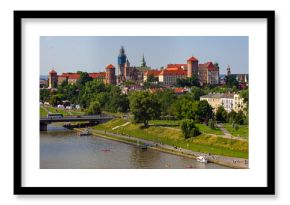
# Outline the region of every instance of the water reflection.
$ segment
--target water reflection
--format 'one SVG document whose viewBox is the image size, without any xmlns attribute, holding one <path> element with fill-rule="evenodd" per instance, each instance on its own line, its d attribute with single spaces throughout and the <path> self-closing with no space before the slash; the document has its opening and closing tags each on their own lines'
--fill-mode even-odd
<svg viewBox="0 0 290 205">
<path fill-rule="evenodd" d="M 130 145 L 93 136 L 77 136 L 75 132 L 56 126 L 49 126 L 47 132 L 40 132 L 40 168 L 43 169 L 165 169 L 172 168 L 176 169 L 185 168 L 197 168 L 208 169 L 217 168 L 221 169 L 225 167 L 211 163 L 207 164 L 198 163 L 193 159 L 182 157 L 149 149 L 147 150 L 143 150 L 135 146 Z"/>
</svg>

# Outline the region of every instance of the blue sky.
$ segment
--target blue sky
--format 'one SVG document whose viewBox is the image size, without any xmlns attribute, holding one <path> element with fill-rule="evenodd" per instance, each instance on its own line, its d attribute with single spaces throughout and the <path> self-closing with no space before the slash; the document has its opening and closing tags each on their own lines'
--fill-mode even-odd
<svg viewBox="0 0 290 205">
<path fill-rule="evenodd" d="M 164 36 L 42 36 L 40 39 L 40 75 L 46 75 L 53 68 L 60 74 L 63 72 L 75 72 L 79 70 L 89 72 L 98 72 L 103 71 L 108 64 L 114 64 L 117 68 L 117 57 L 121 46 L 124 46 L 126 54 L 131 64 L 137 66 L 141 64 L 142 55 L 144 54 L 147 65 L 155 69 L 171 63 L 185 63 L 189 57 L 194 56 L 199 60 L 199 63 L 204 63 L 210 61 L 219 63 L 221 74 L 226 73 L 227 64 L 229 64 L 233 73 L 248 73 L 249 52 L 247 36 Z"/>
</svg>

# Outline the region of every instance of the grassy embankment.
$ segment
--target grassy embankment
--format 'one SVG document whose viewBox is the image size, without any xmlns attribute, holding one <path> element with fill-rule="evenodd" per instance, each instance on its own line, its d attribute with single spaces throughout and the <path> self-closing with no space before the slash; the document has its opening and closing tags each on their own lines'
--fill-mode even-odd
<svg viewBox="0 0 290 205">
<path fill-rule="evenodd" d="M 81 111 L 69 110 L 67 110 L 59 108 L 51 107 L 48 106 L 44 108 L 43 106 L 40 106 L 40 116 L 43 117 L 47 116 L 48 112 L 53 113 L 59 113 L 65 115 L 63 116 L 76 115 L 82 115 L 85 113 Z"/>
<path fill-rule="evenodd" d="M 41 105 L 40 108 L 40 117 L 46 117 L 48 113 Z"/>
<path fill-rule="evenodd" d="M 84 115 L 84 112 L 80 111 L 71 110 L 67 110 L 59 108 L 58 108 L 47 106 L 45 108 L 42 106 L 40 106 L 40 117 L 46 117 L 49 111 L 49 113 L 60 113 L 64 115 L 62 116 L 79 115 Z M 72 122 L 69 124 L 73 125 L 78 124 L 83 124 L 87 122 Z M 57 124 L 62 125 L 67 124 L 64 122 L 57 122 Z"/>
<path fill-rule="evenodd" d="M 223 127 L 228 130 L 231 134 L 231 135 L 244 138 L 248 138 L 249 132 L 248 125 L 238 125 L 238 130 L 233 129 L 231 124 L 230 123 L 226 123 L 222 125 L 224 126 Z"/>
<path fill-rule="evenodd" d="M 94 129 L 103 130 L 110 132 L 129 135 L 138 138 L 140 138 L 164 144 L 173 145 L 194 151 L 214 154 L 228 156 L 246 158 L 248 157 L 248 142 L 236 140 L 222 138 L 217 136 L 213 136 L 205 134 L 201 134 L 200 136 L 193 138 L 188 139 L 184 139 L 180 130 L 178 121 L 157 120 L 149 122 L 150 126 L 147 128 L 143 128 L 141 124 L 134 124 L 132 123 L 125 126 L 121 126 L 128 121 L 118 118 L 110 121 L 106 123 L 97 125 L 93 127 Z M 219 134 L 223 133 L 219 129 L 211 130 L 206 125 L 197 124 L 202 132 L 209 131 L 207 132 L 212 134 L 214 133 Z M 112 130 L 112 128 L 116 127 L 119 126 L 117 129 Z"/>
</svg>

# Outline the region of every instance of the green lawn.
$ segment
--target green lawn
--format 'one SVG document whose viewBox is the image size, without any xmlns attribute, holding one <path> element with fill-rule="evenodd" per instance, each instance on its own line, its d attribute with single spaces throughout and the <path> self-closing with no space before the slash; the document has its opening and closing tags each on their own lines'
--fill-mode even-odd
<svg viewBox="0 0 290 205">
<path fill-rule="evenodd" d="M 178 129 L 179 129 L 180 124 L 181 120 L 152 120 L 148 123 L 151 125 L 161 126 L 168 127 L 174 127 Z M 196 123 L 198 124 L 196 124 L 201 132 L 205 134 L 210 134 L 223 135 L 223 132 L 218 128 L 211 129 L 210 127 L 204 124 Z"/>
<path fill-rule="evenodd" d="M 229 156 L 247 158 L 248 156 L 248 143 L 242 141 L 227 139 L 219 137 L 203 134 L 197 137 L 186 140 L 182 136 L 181 130 L 171 127 L 155 126 L 157 122 L 158 125 L 162 122 L 150 121 L 150 124 L 155 124 L 147 128 L 143 128 L 141 124 L 131 124 L 112 130 L 112 128 L 122 125 L 128 121 L 118 118 L 110 121 L 106 123 L 94 126 L 93 129 L 105 130 L 116 133 L 129 135 L 135 137 L 166 144 L 170 145 L 174 145 L 195 151 L 215 154 Z"/>
<path fill-rule="evenodd" d="M 153 120 L 149 121 L 149 124 L 154 125 L 169 126 L 178 127 L 180 126 L 180 122 L 182 121 L 179 120 Z"/>
<path fill-rule="evenodd" d="M 47 112 L 41 105 L 40 107 L 40 117 L 46 117 L 47 116 Z"/>
<path fill-rule="evenodd" d="M 200 131 L 201 132 L 205 134 L 210 134 L 223 135 L 223 132 L 218 128 L 211 129 L 210 127 L 204 124 L 196 124 L 198 127 Z"/>
<path fill-rule="evenodd" d="M 237 129 L 239 130 L 235 130 L 233 129 L 231 124 L 229 123 L 225 123 L 224 125 L 223 123 L 223 127 L 229 131 L 233 136 L 248 138 L 249 134 L 249 132 L 248 125 L 238 125 L 239 128 Z"/>
</svg>

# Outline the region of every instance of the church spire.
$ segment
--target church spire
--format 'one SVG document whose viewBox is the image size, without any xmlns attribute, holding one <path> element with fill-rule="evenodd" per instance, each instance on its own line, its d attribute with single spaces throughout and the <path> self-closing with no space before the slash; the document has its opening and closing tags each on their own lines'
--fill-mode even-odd
<svg viewBox="0 0 290 205">
<path fill-rule="evenodd" d="M 144 54 L 143 52 L 142 62 L 141 63 L 141 67 L 146 67 L 146 63 L 144 55 Z"/>
<path fill-rule="evenodd" d="M 227 75 L 231 75 L 231 70 L 229 65 L 228 64 L 227 71 Z"/>
</svg>

